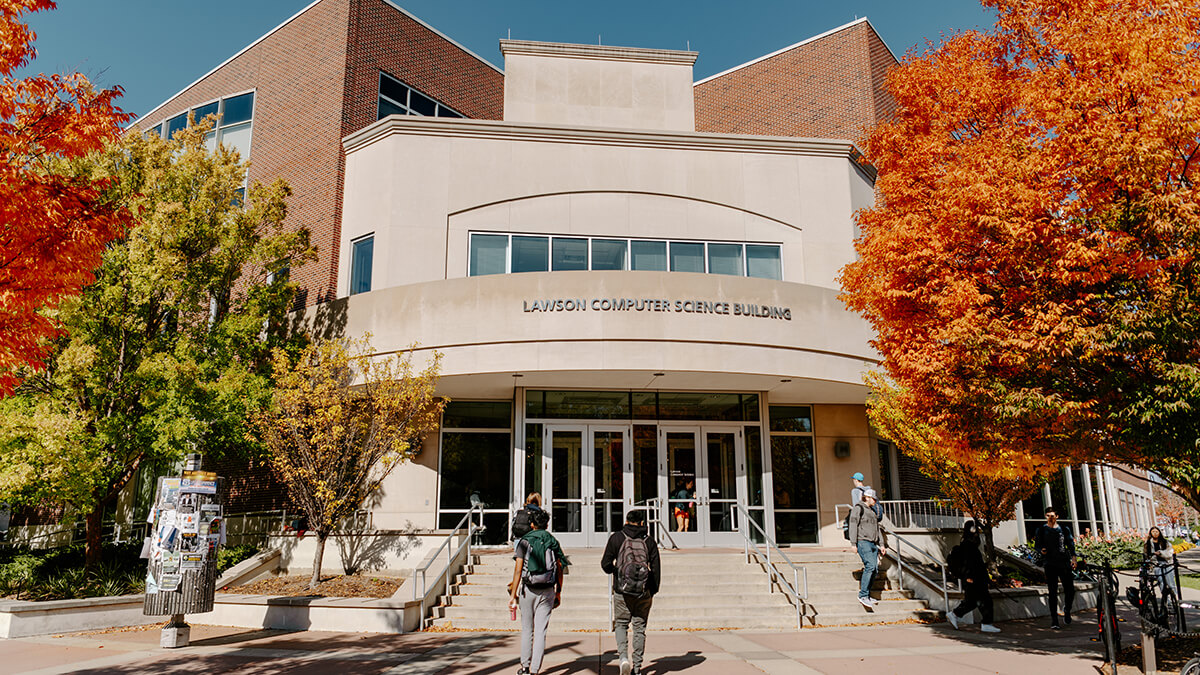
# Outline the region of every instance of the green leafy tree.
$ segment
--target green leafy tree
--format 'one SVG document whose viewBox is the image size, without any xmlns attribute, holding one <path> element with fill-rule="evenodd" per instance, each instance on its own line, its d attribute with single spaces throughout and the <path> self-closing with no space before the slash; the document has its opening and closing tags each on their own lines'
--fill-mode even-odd
<svg viewBox="0 0 1200 675">
<path fill-rule="evenodd" d="M 305 228 L 284 228 L 288 187 L 281 180 L 269 186 L 253 184 L 243 193 L 246 167 L 235 151 L 221 147 L 209 152 L 203 142 L 211 120 L 177 133 L 173 141 L 130 133 L 103 152 L 63 167 L 80 177 L 109 181 L 109 198 L 123 204 L 137 219 L 122 241 L 108 246 L 95 282 L 77 298 L 63 303 L 55 318 L 65 328 L 44 371 L 30 376 L 14 396 L 0 403 L 0 500 L 20 504 L 46 499 L 68 504 L 86 516 L 88 564 L 95 565 L 100 551 L 102 516 L 141 467 L 176 460 L 187 451 L 218 454 L 247 449 L 244 421 L 270 398 L 270 350 L 295 343 L 284 320 L 296 292 L 286 272 L 314 256 Z"/>
<path fill-rule="evenodd" d="M 414 373 L 411 350 L 400 355 L 376 356 L 367 336 L 359 340 L 328 340 L 312 343 L 294 361 L 284 350 L 275 351 L 274 370 L 276 385 L 272 406 L 254 417 L 254 427 L 268 448 L 274 470 L 287 485 L 293 501 L 306 513 L 309 528 L 318 534 L 310 588 L 320 582 L 325 545 L 330 534 L 375 494 L 389 473 L 420 450 L 423 439 L 438 426 L 446 400 L 433 397 L 441 355 L 435 353 L 431 363 L 422 371 Z"/>
</svg>

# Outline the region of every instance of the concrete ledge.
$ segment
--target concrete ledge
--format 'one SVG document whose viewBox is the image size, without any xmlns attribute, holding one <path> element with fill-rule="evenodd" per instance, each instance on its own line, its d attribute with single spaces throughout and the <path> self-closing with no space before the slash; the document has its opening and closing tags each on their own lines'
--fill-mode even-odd
<svg viewBox="0 0 1200 675">
<path fill-rule="evenodd" d="M 226 571 L 221 575 L 216 584 L 217 589 L 249 583 L 273 574 L 278 570 L 281 559 L 281 551 L 276 549 L 260 553 L 239 563 Z"/>
<path fill-rule="evenodd" d="M 143 615 L 143 595 L 133 595 L 50 601 L 0 601 L 0 638 L 10 638 L 127 626 L 152 624 L 164 621 L 163 617 Z"/>
<path fill-rule="evenodd" d="M 286 597 L 217 594 L 213 612 L 188 616 L 188 620 L 203 623 L 252 628 L 392 633 L 404 633 L 420 630 L 420 601 L 404 601 L 395 599 Z"/>
</svg>

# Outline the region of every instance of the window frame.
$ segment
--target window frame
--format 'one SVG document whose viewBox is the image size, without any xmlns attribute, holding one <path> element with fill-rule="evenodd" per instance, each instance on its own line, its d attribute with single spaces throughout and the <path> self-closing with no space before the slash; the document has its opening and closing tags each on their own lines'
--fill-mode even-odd
<svg viewBox="0 0 1200 675">
<path fill-rule="evenodd" d="M 376 121 L 385 117 L 380 114 L 381 110 L 380 100 L 384 100 L 397 107 L 402 109 L 405 116 L 414 116 L 438 118 L 455 118 L 464 119 L 468 117 L 451 106 L 444 103 L 439 99 L 379 69 L 379 76 L 376 115 Z M 410 105 L 413 91 L 434 103 L 434 114 L 428 115 L 418 112 Z M 383 87 L 384 77 L 405 89 L 405 102 L 396 101 L 392 96 L 384 94 Z M 450 115 L 439 114 L 442 109 L 449 111 Z"/>
<path fill-rule="evenodd" d="M 350 242 L 350 259 L 349 263 L 348 296 L 351 296 L 362 293 L 370 293 L 373 289 L 373 273 L 374 245 L 375 233 L 373 232 L 354 238 Z M 371 260 L 370 269 L 367 274 L 366 284 L 367 286 L 365 290 L 355 290 L 356 256 L 357 246 L 369 240 L 371 243 Z"/>
</svg>

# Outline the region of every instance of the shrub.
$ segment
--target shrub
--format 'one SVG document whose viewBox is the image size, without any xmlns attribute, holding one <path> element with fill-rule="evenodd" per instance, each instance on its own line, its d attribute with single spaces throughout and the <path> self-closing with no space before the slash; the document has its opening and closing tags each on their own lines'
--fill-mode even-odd
<svg viewBox="0 0 1200 675">
<path fill-rule="evenodd" d="M 220 574 L 237 564 L 255 555 L 260 551 L 257 547 L 250 545 L 238 545 L 240 546 L 223 547 L 218 551 L 217 564 L 217 573 Z"/>
<path fill-rule="evenodd" d="M 1128 530 L 1105 536 L 1095 536 L 1081 537 L 1076 540 L 1076 547 L 1078 555 L 1090 563 L 1098 565 L 1109 563 L 1114 569 L 1132 569 L 1139 568 L 1143 560 L 1145 539 L 1139 531 Z"/>
</svg>

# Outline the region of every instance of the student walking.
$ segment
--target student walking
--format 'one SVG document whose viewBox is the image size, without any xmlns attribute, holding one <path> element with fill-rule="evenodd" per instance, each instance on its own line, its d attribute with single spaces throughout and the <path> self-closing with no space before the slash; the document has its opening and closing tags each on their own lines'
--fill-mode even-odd
<svg viewBox="0 0 1200 675">
<path fill-rule="evenodd" d="M 873 489 L 864 483 L 865 477 L 861 472 L 856 472 L 851 476 L 853 487 L 851 491 L 850 504 L 852 508 L 861 501 L 863 493 L 867 490 Z M 877 501 L 871 506 L 878 519 L 882 522 L 883 514 L 882 506 Z"/>
<path fill-rule="evenodd" d="M 539 493 L 535 492 L 531 492 L 527 497 L 522 508 L 517 511 L 511 523 L 511 531 L 512 539 L 516 540 L 521 538 L 531 530 L 532 517 L 534 513 L 541 510 L 541 497 Z"/>
<path fill-rule="evenodd" d="M 959 620 L 978 607 L 981 614 L 981 631 L 990 633 L 1001 632 L 994 624 L 993 602 L 989 590 L 989 571 L 979 548 L 979 536 L 975 520 L 965 522 L 963 527 L 962 540 L 951 551 L 947 560 L 948 566 L 952 574 L 963 582 L 964 599 L 954 610 L 947 614 L 947 619 L 956 630 L 959 628 Z"/>
<path fill-rule="evenodd" d="M 613 592 L 615 631 L 621 675 L 640 675 L 644 652 L 645 632 L 653 596 L 659 589 L 661 569 L 659 552 L 656 543 L 647 531 L 645 511 L 631 510 L 621 531 L 613 533 L 608 540 L 601 562 L 603 571 L 613 576 Z M 631 661 L 629 627 L 633 627 Z"/>
<path fill-rule="evenodd" d="M 862 561 L 863 567 L 858 598 L 862 606 L 873 610 L 878 601 L 871 597 L 870 592 L 878 566 L 879 557 L 886 554 L 886 536 L 874 509 L 877 499 L 874 489 L 866 488 L 863 492 L 861 501 L 853 506 L 849 519 L 849 540 L 853 542 Z"/>
<path fill-rule="evenodd" d="M 1067 625 L 1072 623 L 1071 611 L 1075 595 L 1074 578 L 1074 569 L 1076 565 L 1076 554 L 1074 538 L 1068 526 L 1058 522 L 1055 509 L 1051 506 L 1045 509 L 1046 523 L 1040 526 L 1034 534 L 1034 547 L 1043 555 L 1043 566 L 1047 580 L 1048 590 L 1048 604 L 1052 629 L 1060 629 L 1057 609 L 1058 587 L 1061 580 L 1064 592 L 1064 620 Z"/>
<path fill-rule="evenodd" d="M 514 611 L 519 608 L 521 620 L 521 668 L 516 672 L 520 675 L 537 675 L 541 668 L 545 647 L 545 638 L 551 613 L 559 602 L 562 584 L 562 568 L 570 564 L 557 540 L 546 530 L 551 516 L 544 510 L 539 509 L 532 514 L 532 530 L 517 541 L 514 551 L 515 566 L 513 580 L 509 583 L 510 607 Z"/>
</svg>

